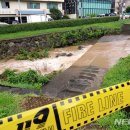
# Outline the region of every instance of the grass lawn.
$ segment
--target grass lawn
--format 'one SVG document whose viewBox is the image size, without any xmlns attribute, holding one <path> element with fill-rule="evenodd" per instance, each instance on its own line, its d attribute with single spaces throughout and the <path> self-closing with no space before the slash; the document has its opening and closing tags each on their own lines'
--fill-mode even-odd
<svg viewBox="0 0 130 130">
<path fill-rule="evenodd" d="M 39 90 L 53 78 L 60 72 L 53 72 L 49 74 L 45 75 L 44 76 L 40 74 L 36 71 L 30 69 L 30 70 L 23 72 L 18 72 L 15 70 L 6 69 L 0 76 L 0 84 L 3 85 L 12 87 L 25 88 L 30 89 L 34 89 Z"/>
<path fill-rule="evenodd" d="M 51 33 L 56 32 L 60 32 L 65 31 L 78 29 L 92 27 L 90 26 L 95 27 L 93 26 L 99 27 L 110 28 L 121 29 L 122 24 L 125 23 L 130 23 L 130 20 L 126 20 L 122 21 L 123 20 L 119 21 L 118 21 L 106 23 L 100 23 L 88 25 L 79 26 L 73 27 L 57 28 L 48 29 L 44 30 L 30 31 L 13 33 L 5 34 L 0 34 L 0 40 L 7 39 L 12 39 L 25 37 L 34 36 L 38 35 Z"/>
<path fill-rule="evenodd" d="M 23 100 L 24 96 L 19 95 L 15 94 L 13 94 L 6 92 L 0 92 L 0 118 L 6 117 L 20 112 L 22 111 L 22 108 L 20 106 L 21 101 Z"/>
<path fill-rule="evenodd" d="M 130 56 L 128 56 L 128 57 L 120 59 L 119 62 L 108 71 L 104 78 L 102 86 L 105 87 L 106 87 L 117 84 L 123 82 L 130 80 Z M 98 123 L 101 127 L 104 127 L 109 129 L 110 130 L 128 130 L 130 129 L 128 125 L 124 125 L 118 126 L 114 125 L 115 118 L 116 119 L 127 119 L 128 113 L 127 113 L 124 111 L 121 111 L 117 112 L 99 120 Z"/>
</svg>

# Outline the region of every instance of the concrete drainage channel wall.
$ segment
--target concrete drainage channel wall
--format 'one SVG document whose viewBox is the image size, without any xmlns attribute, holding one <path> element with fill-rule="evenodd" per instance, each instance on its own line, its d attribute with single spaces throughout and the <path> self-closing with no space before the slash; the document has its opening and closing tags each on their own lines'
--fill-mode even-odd
<svg viewBox="0 0 130 130">
<path fill-rule="evenodd" d="M 1 85 L 0 83 L 0 92 L 8 92 L 18 94 L 34 94 L 39 95 L 40 93 L 41 92 L 37 90 L 33 90 L 21 88 L 11 86 Z"/>
<path fill-rule="evenodd" d="M 9 56 L 13 56 L 17 54 L 18 54 L 21 49 L 25 49 L 29 51 L 36 49 L 43 49 L 49 47 L 49 45 L 47 43 L 46 38 L 47 40 L 47 35 L 39 35 L 41 36 L 37 36 L 22 38 L 16 39 L 4 40 L 0 40 L 0 58 L 4 59 L 5 58 Z"/>
</svg>

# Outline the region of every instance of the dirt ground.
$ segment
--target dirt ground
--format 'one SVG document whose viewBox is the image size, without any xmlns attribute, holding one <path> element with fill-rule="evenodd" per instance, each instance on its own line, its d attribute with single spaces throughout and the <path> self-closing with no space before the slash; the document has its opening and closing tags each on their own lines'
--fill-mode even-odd
<svg viewBox="0 0 130 130">
<path fill-rule="evenodd" d="M 50 97 L 43 95 L 45 96 L 29 96 L 25 98 L 21 105 L 21 107 L 25 110 L 29 110 L 40 107 L 53 103 L 60 100 L 61 99 L 48 98 Z"/>
</svg>

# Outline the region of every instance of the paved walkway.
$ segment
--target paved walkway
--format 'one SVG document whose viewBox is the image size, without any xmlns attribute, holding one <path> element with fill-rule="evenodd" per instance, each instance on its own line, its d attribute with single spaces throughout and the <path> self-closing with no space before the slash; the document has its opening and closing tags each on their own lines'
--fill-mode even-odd
<svg viewBox="0 0 130 130">
<path fill-rule="evenodd" d="M 65 71 L 57 76 L 56 76 L 54 80 L 53 80 L 43 88 L 43 93 L 48 95 L 52 97 L 58 97 L 62 98 L 74 96 L 82 93 L 87 92 L 94 90 L 99 89 L 101 84 L 102 79 L 106 71 L 115 64 L 119 59 L 128 55 L 129 53 L 130 55 L 130 35 L 117 35 L 113 36 L 105 36 L 100 39 L 99 40 L 93 47 L 89 49 L 89 51 L 84 54 L 75 64 Z"/>
</svg>

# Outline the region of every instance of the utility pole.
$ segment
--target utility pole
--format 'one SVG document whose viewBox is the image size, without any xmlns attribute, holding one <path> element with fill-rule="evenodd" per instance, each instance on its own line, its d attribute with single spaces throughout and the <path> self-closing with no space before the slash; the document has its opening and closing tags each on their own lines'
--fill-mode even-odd
<svg viewBox="0 0 130 130">
<path fill-rule="evenodd" d="M 22 20 L 21 9 L 20 2 L 21 4 L 20 0 L 18 0 L 19 12 L 20 18 L 20 22 L 22 25 Z"/>
<path fill-rule="evenodd" d="M 83 0 L 81 0 L 81 18 L 83 18 Z"/>
<path fill-rule="evenodd" d="M 75 11 L 76 16 L 77 14 L 77 5 L 76 0 L 74 1 Z"/>
</svg>

